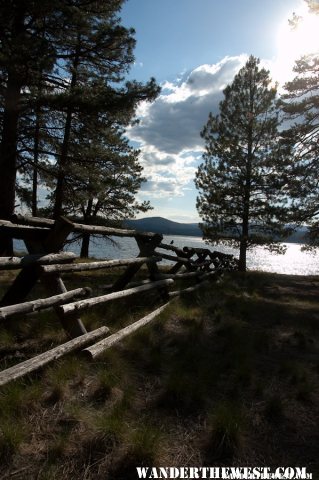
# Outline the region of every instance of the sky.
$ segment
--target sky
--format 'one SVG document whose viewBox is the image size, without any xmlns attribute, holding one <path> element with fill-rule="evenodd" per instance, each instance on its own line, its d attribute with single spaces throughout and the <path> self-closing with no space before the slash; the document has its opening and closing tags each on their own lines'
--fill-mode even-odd
<svg viewBox="0 0 319 480">
<path fill-rule="evenodd" d="M 222 89 L 233 80 L 234 76 L 245 63 L 250 54 L 260 58 L 261 64 L 269 70 L 280 91 L 287 80 L 293 78 L 292 69 L 295 59 L 308 52 L 319 50 L 319 16 L 309 15 L 304 0 L 126 0 L 121 15 L 123 25 L 134 28 L 136 41 L 135 62 L 126 78 L 146 82 L 153 76 L 162 88 L 160 96 L 152 103 L 142 103 L 137 110 L 139 124 L 129 128 L 126 133 L 132 144 L 141 150 L 140 158 L 147 181 L 143 185 L 138 195 L 138 200 L 149 200 L 154 209 L 138 216 L 161 216 L 174 221 L 189 223 L 200 221 L 196 209 L 197 192 L 194 183 L 196 171 L 201 162 L 204 147 L 200 132 L 208 119 L 209 112 L 218 113 L 218 106 L 223 97 Z M 303 17 L 297 29 L 292 29 L 288 21 L 294 13 Z"/>
</svg>

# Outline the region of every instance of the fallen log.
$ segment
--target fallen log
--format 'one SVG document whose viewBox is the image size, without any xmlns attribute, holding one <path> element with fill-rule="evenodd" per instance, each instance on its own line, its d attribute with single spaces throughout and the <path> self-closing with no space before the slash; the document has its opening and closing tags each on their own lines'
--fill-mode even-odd
<svg viewBox="0 0 319 480">
<path fill-rule="evenodd" d="M 173 279 L 168 279 L 154 282 L 137 287 L 119 291 L 104 295 L 96 297 L 91 298 L 84 300 L 62 305 L 58 308 L 60 312 L 64 314 L 68 314 L 79 311 L 87 309 L 87 308 L 113 300 L 126 297 L 134 294 L 146 291 L 157 288 L 165 287 L 173 283 Z"/>
<path fill-rule="evenodd" d="M 152 322 L 171 302 L 168 302 L 151 313 L 147 315 L 141 319 L 126 327 L 122 329 L 116 333 L 87 348 L 82 351 L 83 355 L 91 359 L 94 359 L 100 355 L 106 350 L 140 328 Z"/>
<path fill-rule="evenodd" d="M 88 286 L 83 288 L 80 288 L 56 295 L 47 298 L 39 299 L 27 302 L 6 306 L 0 308 L 0 319 L 4 320 L 15 315 L 29 313 L 60 305 L 75 298 L 88 296 L 91 292 L 91 290 Z"/>
<path fill-rule="evenodd" d="M 134 257 L 136 258 L 124 259 L 120 259 L 81 263 L 69 265 L 44 265 L 40 267 L 40 271 L 46 274 L 61 273 L 82 271 L 89 270 L 94 270 L 106 268 L 110 268 L 120 266 L 135 265 L 139 265 L 144 263 L 157 262 L 161 261 L 161 258 L 149 257 Z"/>
<path fill-rule="evenodd" d="M 11 381 L 24 376 L 32 372 L 41 368 L 64 355 L 81 348 L 106 335 L 109 331 L 108 327 L 104 326 L 91 332 L 84 334 L 61 345 L 39 355 L 0 372 L 0 386 L 4 385 Z"/>
<path fill-rule="evenodd" d="M 50 265 L 61 262 L 71 262 L 78 256 L 72 252 L 60 252 L 62 253 L 48 254 L 36 254 L 26 255 L 22 257 L 0 257 L 0 270 L 4 270 L 19 269 L 32 265 Z"/>
</svg>

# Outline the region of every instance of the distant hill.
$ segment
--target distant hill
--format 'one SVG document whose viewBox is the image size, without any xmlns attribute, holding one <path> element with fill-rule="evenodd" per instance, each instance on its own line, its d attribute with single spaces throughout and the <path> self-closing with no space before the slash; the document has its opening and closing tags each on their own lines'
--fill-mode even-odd
<svg viewBox="0 0 319 480">
<path fill-rule="evenodd" d="M 176 222 L 160 217 L 148 217 L 148 218 L 129 220 L 127 220 L 123 223 L 126 227 L 140 231 L 147 232 L 153 232 L 168 235 L 197 236 L 202 237 L 202 231 L 197 223 L 182 223 Z M 299 229 L 287 238 L 285 241 L 289 243 L 304 243 L 305 235 L 308 228 L 304 227 Z"/>
<path fill-rule="evenodd" d="M 175 222 L 161 217 L 151 217 L 147 218 L 130 220 L 125 221 L 125 225 L 129 228 L 135 229 L 139 231 L 153 232 L 168 235 L 198 236 L 202 236 L 202 232 L 197 223 L 193 223 L 187 224 Z"/>
</svg>

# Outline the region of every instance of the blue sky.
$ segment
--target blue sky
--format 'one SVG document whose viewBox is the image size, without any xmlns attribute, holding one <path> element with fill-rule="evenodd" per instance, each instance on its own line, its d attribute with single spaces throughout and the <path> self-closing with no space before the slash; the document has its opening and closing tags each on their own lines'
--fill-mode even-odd
<svg viewBox="0 0 319 480">
<path fill-rule="evenodd" d="M 304 0 L 127 0 L 121 12 L 122 21 L 125 26 L 133 27 L 136 31 L 135 63 L 127 77 L 146 82 L 152 75 L 162 87 L 161 95 L 154 103 L 141 105 L 138 111 L 140 124 L 129 129 L 127 133 L 132 142 L 141 149 L 141 161 L 144 167 L 144 174 L 148 180 L 142 188 L 138 199 L 149 199 L 154 208 L 147 216 L 163 216 L 172 220 L 184 222 L 195 222 L 199 220 L 196 210 L 196 190 L 194 186 L 195 173 L 201 161 L 203 146 L 199 133 L 206 122 L 210 111 L 217 113 L 223 89 L 229 83 L 250 54 L 258 56 L 281 87 L 290 77 L 294 59 L 309 50 L 319 49 L 318 39 L 319 19 L 308 15 Z M 302 15 L 304 20 L 297 31 L 292 31 L 287 22 L 293 12 Z"/>
</svg>

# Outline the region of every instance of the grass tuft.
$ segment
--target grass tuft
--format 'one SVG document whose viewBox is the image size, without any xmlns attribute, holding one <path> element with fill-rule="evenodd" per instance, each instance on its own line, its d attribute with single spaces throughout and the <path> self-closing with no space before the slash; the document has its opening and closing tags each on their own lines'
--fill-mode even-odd
<svg viewBox="0 0 319 480">
<path fill-rule="evenodd" d="M 25 429 L 21 421 L 17 421 L 12 422 L 12 420 L 7 418 L 1 420 L 0 431 L 0 460 L 4 463 L 9 462 L 11 458 L 14 454 L 18 452 L 19 447 L 25 438 Z"/>
<path fill-rule="evenodd" d="M 240 405 L 226 401 L 221 401 L 216 407 L 210 416 L 209 420 L 210 428 L 210 433 L 204 452 L 205 460 L 212 462 L 217 460 L 221 461 L 229 459 L 233 457 L 236 450 L 241 446 L 243 435 L 244 417 Z"/>
</svg>

